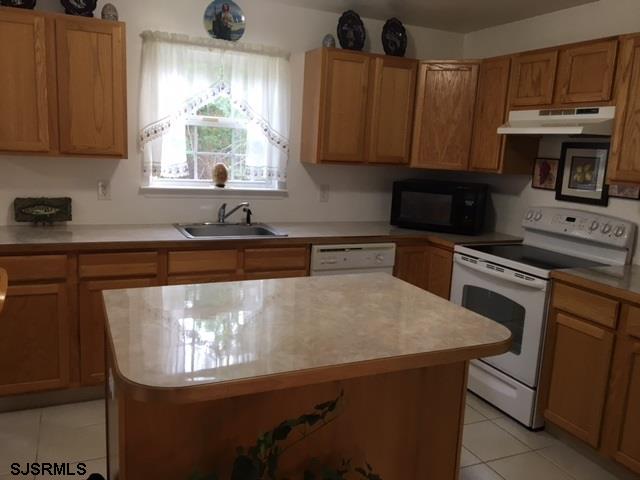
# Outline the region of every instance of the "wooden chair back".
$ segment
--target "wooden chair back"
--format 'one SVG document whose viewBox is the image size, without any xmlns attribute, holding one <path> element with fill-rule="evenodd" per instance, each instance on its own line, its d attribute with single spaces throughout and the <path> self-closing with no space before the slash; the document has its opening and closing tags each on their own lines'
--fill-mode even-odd
<svg viewBox="0 0 640 480">
<path fill-rule="evenodd" d="M 0 313 L 2 312 L 4 305 L 7 293 L 8 285 L 8 277 L 7 273 L 4 269 L 0 268 Z"/>
</svg>

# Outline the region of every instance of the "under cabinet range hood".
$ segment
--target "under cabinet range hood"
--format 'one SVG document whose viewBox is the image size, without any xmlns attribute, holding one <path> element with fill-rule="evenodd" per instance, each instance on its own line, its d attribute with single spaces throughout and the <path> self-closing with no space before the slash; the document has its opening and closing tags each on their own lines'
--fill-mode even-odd
<svg viewBox="0 0 640 480">
<path fill-rule="evenodd" d="M 610 106 L 604 107 L 583 107 L 564 109 L 530 110 L 511 111 L 507 123 L 498 128 L 498 134 L 523 135 L 612 135 L 616 107 Z"/>
</svg>

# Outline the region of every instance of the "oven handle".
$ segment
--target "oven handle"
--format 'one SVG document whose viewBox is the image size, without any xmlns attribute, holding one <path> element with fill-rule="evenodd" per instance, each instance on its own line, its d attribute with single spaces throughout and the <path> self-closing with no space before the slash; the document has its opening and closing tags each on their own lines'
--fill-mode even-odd
<svg viewBox="0 0 640 480">
<path fill-rule="evenodd" d="M 478 271 L 484 274 L 499 278 L 509 282 L 516 283 L 533 289 L 544 290 L 547 286 L 547 281 L 533 277 L 504 267 L 494 265 L 482 260 L 475 259 L 458 254 L 454 255 L 454 261 L 461 266 Z"/>
</svg>

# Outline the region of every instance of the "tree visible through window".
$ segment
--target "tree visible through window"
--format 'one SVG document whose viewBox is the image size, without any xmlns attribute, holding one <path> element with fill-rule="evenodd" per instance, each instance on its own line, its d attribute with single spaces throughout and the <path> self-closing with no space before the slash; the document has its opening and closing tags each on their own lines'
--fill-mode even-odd
<svg viewBox="0 0 640 480">
<path fill-rule="evenodd" d="M 259 179 L 251 179 L 246 168 L 247 144 L 247 119 L 240 113 L 233 110 L 230 99 L 225 96 L 197 111 L 197 115 L 189 116 L 186 121 L 186 153 L 188 170 L 181 179 L 189 181 L 202 181 L 211 182 L 214 164 L 221 163 L 226 165 L 229 170 L 229 183 L 265 183 Z"/>
</svg>

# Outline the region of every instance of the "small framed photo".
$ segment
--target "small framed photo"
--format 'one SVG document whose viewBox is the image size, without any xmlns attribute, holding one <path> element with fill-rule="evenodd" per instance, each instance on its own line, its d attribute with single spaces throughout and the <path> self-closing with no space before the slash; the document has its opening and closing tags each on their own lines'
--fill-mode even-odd
<svg viewBox="0 0 640 480">
<path fill-rule="evenodd" d="M 635 200 L 640 200 L 640 185 L 622 184 L 613 184 L 609 186 L 609 196 L 612 197 Z"/>
<path fill-rule="evenodd" d="M 560 159 L 543 158 L 539 158 L 535 160 L 532 178 L 532 187 L 538 189 L 551 190 L 555 190 L 557 182 Z"/>
<path fill-rule="evenodd" d="M 610 143 L 563 143 L 559 169 L 559 181 L 556 188 L 556 200 L 605 206 L 608 204 L 608 187 L 605 182 Z"/>
</svg>

